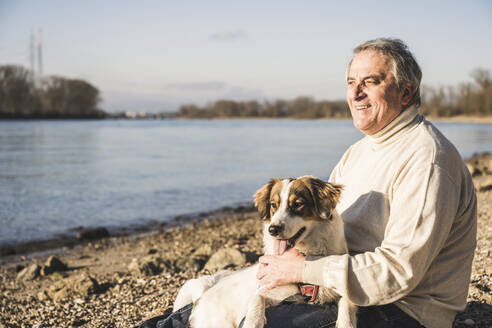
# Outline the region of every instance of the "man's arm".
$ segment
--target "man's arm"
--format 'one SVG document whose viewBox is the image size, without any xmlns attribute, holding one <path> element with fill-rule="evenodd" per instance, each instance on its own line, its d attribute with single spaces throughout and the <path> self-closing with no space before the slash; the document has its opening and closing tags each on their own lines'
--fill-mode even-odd
<svg viewBox="0 0 492 328">
<path fill-rule="evenodd" d="M 306 259 L 302 277 L 304 282 L 325 286 L 333 289 L 342 296 L 347 297 L 352 303 L 363 306 L 390 303 L 406 295 L 417 286 L 428 269 L 433 260 L 441 250 L 447 239 L 457 212 L 459 200 L 459 189 L 445 171 L 434 164 L 426 168 L 419 168 L 407 173 L 403 182 L 395 189 L 391 205 L 391 210 L 382 244 L 373 251 L 352 256 L 348 255 L 330 256 L 314 260 Z"/>
</svg>

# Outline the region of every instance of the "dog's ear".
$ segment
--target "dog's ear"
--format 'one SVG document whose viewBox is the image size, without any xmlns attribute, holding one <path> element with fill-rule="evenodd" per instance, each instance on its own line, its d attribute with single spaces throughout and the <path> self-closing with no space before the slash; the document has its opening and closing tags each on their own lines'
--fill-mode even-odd
<svg viewBox="0 0 492 328">
<path fill-rule="evenodd" d="M 332 211 L 336 206 L 339 200 L 343 186 L 326 182 L 320 179 L 316 178 L 309 178 L 308 185 L 312 195 L 315 205 L 316 210 L 319 216 L 323 219 L 332 219 Z"/>
<path fill-rule="evenodd" d="M 254 195 L 254 203 L 258 210 L 260 217 L 265 220 L 270 218 L 270 197 L 271 191 L 273 187 L 280 179 L 273 179 L 257 191 Z"/>
</svg>

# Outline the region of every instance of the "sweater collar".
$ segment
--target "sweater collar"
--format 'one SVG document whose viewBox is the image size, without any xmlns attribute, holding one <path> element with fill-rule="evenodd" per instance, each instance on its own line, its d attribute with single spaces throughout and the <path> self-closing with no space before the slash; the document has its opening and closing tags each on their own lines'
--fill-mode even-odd
<svg viewBox="0 0 492 328">
<path fill-rule="evenodd" d="M 421 115 L 419 115 L 418 110 L 415 106 L 411 106 L 400 113 L 397 117 L 381 130 L 372 135 L 368 136 L 369 140 L 376 144 L 381 144 L 385 142 L 389 139 L 396 135 L 400 135 L 413 129 L 421 120 Z"/>
</svg>

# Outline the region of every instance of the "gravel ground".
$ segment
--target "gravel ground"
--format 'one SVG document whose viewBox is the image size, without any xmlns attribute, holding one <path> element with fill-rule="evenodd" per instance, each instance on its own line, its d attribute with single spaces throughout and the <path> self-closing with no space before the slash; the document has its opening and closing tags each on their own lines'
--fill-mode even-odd
<svg viewBox="0 0 492 328">
<path fill-rule="evenodd" d="M 219 249 L 238 250 L 244 260 L 230 266 L 234 269 L 254 263 L 261 252 L 261 222 L 253 210 L 225 210 L 210 214 L 199 222 L 141 236 L 108 238 L 69 248 L 21 256 L 0 257 L 0 327 L 130 327 L 150 317 L 170 311 L 178 289 L 186 280 L 208 273 L 204 266 L 207 259 Z M 492 189 L 484 188 L 478 194 L 478 241 L 475 255 L 466 311 L 457 317 L 454 327 L 492 327 L 492 261 L 491 256 L 492 224 Z M 53 259 L 54 254 L 67 268 Z"/>
</svg>

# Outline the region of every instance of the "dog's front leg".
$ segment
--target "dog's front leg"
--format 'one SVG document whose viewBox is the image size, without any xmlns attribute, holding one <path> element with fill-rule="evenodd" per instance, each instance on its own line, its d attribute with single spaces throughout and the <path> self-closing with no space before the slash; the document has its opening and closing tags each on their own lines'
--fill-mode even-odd
<svg viewBox="0 0 492 328">
<path fill-rule="evenodd" d="M 337 328 L 356 328 L 357 324 L 356 319 L 357 310 L 357 306 L 349 302 L 346 298 L 342 297 L 338 303 L 338 315 L 336 325 Z"/>
<path fill-rule="evenodd" d="M 266 303 L 264 298 L 258 294 L 254 294 L 251 298 L 248 304 L 248 307 L 244 323 L 243 328 L 263 328 L 266 323 L 265 311 L 266 307 Z"/>
</svg>

